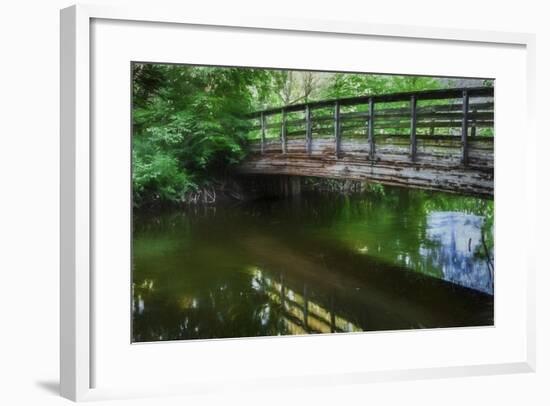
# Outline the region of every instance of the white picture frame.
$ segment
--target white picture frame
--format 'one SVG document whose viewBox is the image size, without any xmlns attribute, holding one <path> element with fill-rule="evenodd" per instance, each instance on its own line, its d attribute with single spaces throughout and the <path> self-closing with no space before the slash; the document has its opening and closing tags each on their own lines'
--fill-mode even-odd
<svg viewBox="0 0 550 406">
<path fill-rule="evenodd" d="M 139 22 L 180 24 L 207 27 L 234 27 L 251 29 L 284 31 L 290 35 L 294 33 L 343 34 L 384 38 L 405 38 L 413 40 L 435 40 L 466 45 L 480 43 L 525 46 L 526 56 L 526 83 L 528 151 L 535 149 L 534 115 L 534 35 L 513 33 L 376 24 L 277 18 L 229 19 L 222 16 L 196 17 L 181 15 L 179 10 L 158 10 L 154 8 L 113 8 L 102 6 L 76 5 L 61 11 L 61 290 L 61 343 L 61 395 L 75 401 L 109 397 L 137 396 L 154 393 L 150 390 L 143 392 L 127 388 L 105 390 L 92 388 L 93 378 L 90 372 L 95 361 L 92 339 L 94 326 L 92 308 L 94 281 L 91 262 L 94 246 L 90 235 L 94 229 L 91 158 L 94 152 L 91 147 L 91 73 L 92 59 L 91 28 L 93 20 L 123 21 L 130 24 Z M 307 375 L 298 380 L 299 384 L 366 382 L 376 380 L 415 379 L 433 377 L 478 375 L 535 371 L 535 304 L 534 260 L 530 254 L 524 269 L 527 287 L 525 309 L 525 358 L 519 361 L 482 364 L 453 365 L 437 367 L 362 371 L 344 374 Z M 159 386 L 157 393 L 185 393 L 200 390 L 201 384 L 191 389 L 182 382 L 181 386 L 175 385 L 169 389 Z M 295 378 L 277 380 L 278 384 L 290 384 Z M 267 380 L 264 384 L 268 386 L 276 382 Z M 535 170 L 530 165 L 527 170 Z"/>
</svg>

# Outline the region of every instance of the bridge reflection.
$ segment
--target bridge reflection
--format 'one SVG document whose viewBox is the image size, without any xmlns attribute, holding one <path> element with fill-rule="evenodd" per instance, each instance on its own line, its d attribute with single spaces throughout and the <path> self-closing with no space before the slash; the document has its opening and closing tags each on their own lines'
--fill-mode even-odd
<svg viewBox="0 0 550 406">
<path fill-rule="evenodd" d="M 285 285 L 284 278 L 282 274 L 279 281 L 274 280 L 267 276 L 258 268 L 252 268 L 251 271 L 253 275 L 252 286 L 256 289 L 266 292 L 272 305 L 281 307 L 283 311 L 281 320 L 282 326 L 282 330 L 292 334 L 326 333 L 363 331 L 363 329 L 341 315 L 337 314 L 334 309 L 334 299 L 331 295 L 329 307 L 314 301 L 308 297 L 308 292 L 307 285 L 304 284 L 302 292 L 300 293 Z"/>
</svg>

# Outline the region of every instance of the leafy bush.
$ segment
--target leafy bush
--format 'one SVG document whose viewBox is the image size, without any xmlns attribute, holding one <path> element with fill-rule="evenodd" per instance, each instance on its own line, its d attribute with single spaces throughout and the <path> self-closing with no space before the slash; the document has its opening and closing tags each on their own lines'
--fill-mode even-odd
<svg viewBox="0 0 550 406">
<path fill-rule="evenodd" d="M 244 147 L 249 124 L 242 116 L 251 109 L 252 87 L 266 75 L 264 70 L 200 67 L 184 67 L 172 65 L 135 64 L 133 68 L 134 79 L 133 84 L 133 197 L 135 206 L 181 202 L 185 193 L 199 187 L 213 177 L 223 175 L 228 167 L 241 161 L 245 154 Z"/>
</svg>

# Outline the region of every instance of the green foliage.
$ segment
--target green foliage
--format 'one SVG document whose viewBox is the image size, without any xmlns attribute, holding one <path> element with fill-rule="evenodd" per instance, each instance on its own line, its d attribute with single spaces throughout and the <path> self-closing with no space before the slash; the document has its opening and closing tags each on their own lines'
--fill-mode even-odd
<svg viewBox="0 0 550 406">
<path fill-rule="evenodd" d="M 139 206 L 145 202 L 153 200 L 164 202 L 177 201 L 180 199 L 182 194 L 190 188 L 195 188 L 196 186 L 189 178 L 186 172 L 180 169 L 176 158 L 167 154 L 158 151 L 151 155 L 146 155 L 145 161 L 141 155 L 133 153 L 133 183 L 134 203 Z"/>
<path fill-rule="evenodd" d="M 202 67 L 188 67 L 168 65 L 135 64 L 133 88 L 133 168 L 134 204 L 138 206 L 181 202 L 187 192 L 194 190 L 214 177 L 225 172 L 229 166 L 236 164 L 245 156 L 244 148 L 249 125 L 242 117 L 244 113 L 251 110 L 253 97 L 264 94 L 263 86 L 256 84 L 265 82 L 266 70 Z"/>
<path fill-rule="evenodd" d="M 383 198 L 386 195 L 386 191 L 385 187 L 381 184 L 377 183 L 367 183 L 365 187 L 365 192 L 375 197 Z"/>
<path fill-rule="evenodd" d="M 437 78 L 416 76 L 399 76 L 368 74 L 335 74 L 331 79 L 323 94 L 324 98 L 339 98 L 351 96 L 405 92 L 411 91 L 435 89 L 443 87 L 441 83 Z"/>
</svg>

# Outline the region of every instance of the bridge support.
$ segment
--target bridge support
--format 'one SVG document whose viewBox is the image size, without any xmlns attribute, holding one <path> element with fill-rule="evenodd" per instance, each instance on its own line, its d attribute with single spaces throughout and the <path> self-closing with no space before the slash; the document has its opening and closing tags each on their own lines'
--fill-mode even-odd
<svg viewBox="0 0 550 406">
<path fill-rule="evenodd" d="M 298 176 L 289 176 L 288 179 L 289 184 L 290 188 L 289 187 L 290 195 L 292 196 L 296 196 L 300 195 L 301 191 L 301 178 Z"/>
<path fill-rule="evenodd" d="M 301 191 L 301 180 L 300 176 L 286 175 L 280 175 L 279 178 L 280 191 L 280 195 L 285 196 L 296 196 L 300 195 Z"/>
</svg>

